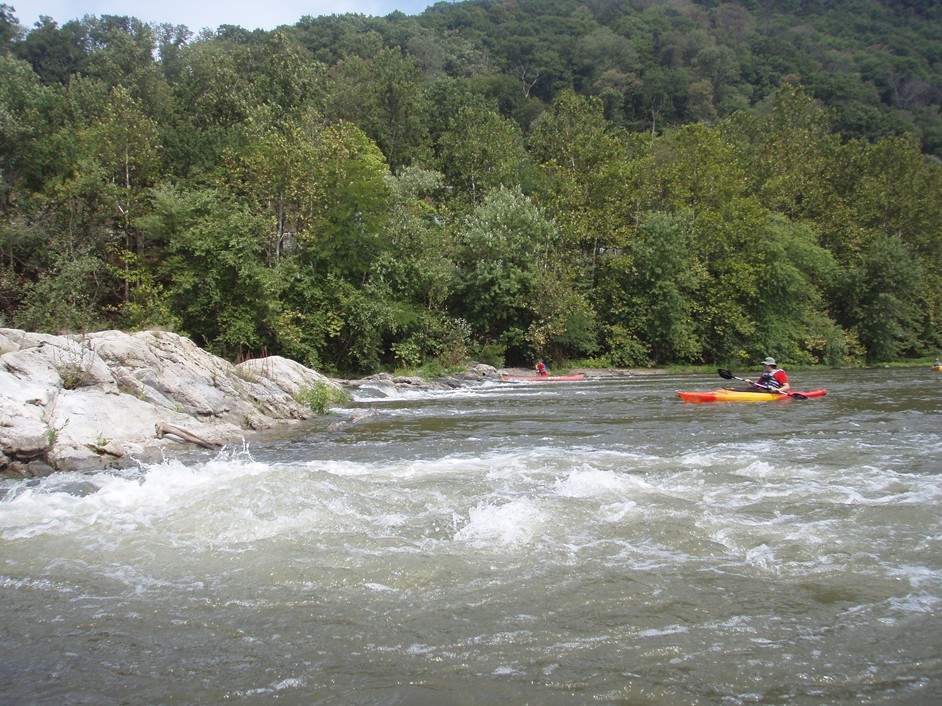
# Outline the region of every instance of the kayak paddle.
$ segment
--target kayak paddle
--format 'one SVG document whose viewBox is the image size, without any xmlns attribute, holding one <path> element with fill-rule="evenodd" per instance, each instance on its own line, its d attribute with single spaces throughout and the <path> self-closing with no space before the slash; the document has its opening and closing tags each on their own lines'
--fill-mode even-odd
<svg viewBox="0 0 942 706">
<path fill-rule="evenodd" d="M 773 392 L 800 400 L 805 400 L 809 398 L 806 395 L 799 393 L 778 390 L 778 389 L 761 385 L 757 383 L 747 381 L 743 378 L 735 376 L 727 370 L 718 369 L 719 376 L 725 379 L 734 379 L 746 382 L 758 388 L 764 389 L 770 392 Z"/>
</svg>

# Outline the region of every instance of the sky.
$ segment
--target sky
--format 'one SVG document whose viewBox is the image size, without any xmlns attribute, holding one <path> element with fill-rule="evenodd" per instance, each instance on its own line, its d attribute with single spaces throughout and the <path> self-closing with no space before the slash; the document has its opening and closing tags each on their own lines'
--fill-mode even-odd
<svg viewBox="0 0 942 706">
<path fill-rule="evenodd" d="M 270 30 L 278 26 L 295 24 L 304 15 L 315 16 L 354 13 L 370 16 L 385 16 L 398 10 L 408 15 L 420 14 L 438 0 L 149 0 L 2 0 L 3 4 L 14 7 L 14 14 L 24 29 L 30 30 L 42 15 L 48 16 L 60 26 L 71 20 L 80 19 L 86 15 L 108 15 L 131 16 L 146 22 L 167 23 L 186 26 L 195 33 L 205 28 L 215 29 L 224 24 L 236 25 L 249 30 L 259 29 Z"/>
</svg>

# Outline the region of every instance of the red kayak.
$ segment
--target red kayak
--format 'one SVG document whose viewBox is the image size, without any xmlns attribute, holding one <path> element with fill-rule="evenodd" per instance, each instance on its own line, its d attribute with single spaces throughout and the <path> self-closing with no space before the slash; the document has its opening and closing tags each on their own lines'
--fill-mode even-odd
<svg viewBox="0 0 942 706">
<path fill-rule="evenodd" d="M 722 389 L 706 392 L 692 392 L 678 391 L 677 394 L 686 402 L 748 402 L 779 401 L 789 399 L 800 399 L 822 397 L 828 392 L 824 389 L 805 391 L 793 391 L 786 393 L 770 392 L 752 389 Z"/>
<path fill-rule="evenodd" d="M 546 376 L 532 375 L 516 375 L 501 373 L 500 376 L 501 380 L 515 382 L 556 382 L 579 381 L 586 379 L 584 373 L 565 375 L 550 375 Z"/>
</svg>

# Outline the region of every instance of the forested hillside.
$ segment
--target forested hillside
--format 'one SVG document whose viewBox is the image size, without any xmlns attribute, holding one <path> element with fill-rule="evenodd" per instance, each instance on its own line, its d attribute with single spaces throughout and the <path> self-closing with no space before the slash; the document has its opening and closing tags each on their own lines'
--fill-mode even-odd
<svg viewBox="0 0 942 706">
<path fill-rule="evenodd" d="M 226 26 L 195 35 L 184 26 L 150 26 L 130 17 L 105 16 L 21 26 L 12 7 L 0 4 L 0 325 L 52 332 L 163 327 L 232 359 L 279 353 L 323 371 L 358 374 L 386 367 L 448 366 L 470 357 L 499 365 L 528 364 L 539 354 L 554 366 L 577 359 L 614 367 L 688 362 L 739 365 L 773 355 L 789 364 L 848 364 L 939 354 L 942 344 L 942 5 L 931 0 L 634 0 L 472 0 L 434 5 L 421 15 L 303 17 L 270 33 Z"/>
</svg>

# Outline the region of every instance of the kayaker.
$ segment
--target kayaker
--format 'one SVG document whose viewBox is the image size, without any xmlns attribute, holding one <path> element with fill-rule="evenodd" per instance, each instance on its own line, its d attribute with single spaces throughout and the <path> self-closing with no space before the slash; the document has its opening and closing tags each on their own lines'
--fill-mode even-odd
<svg viewBox="0 0 942 706">
<path fill-rule="evenodd" d="M 790 384 L 787 376 L 783 369 L 777 367 L 776 360 L 771 357 L 767 357 L 761 363 L 764 370 L 758 381 L 754 382 L 746 377 L 744 382 L 768 389 L 783 392 L 787 392 L 790 388 Z"/>
<path fill-rule="evenodd" d="M 540 376 L 548 376 L 547 369 L 542 358 L 541 357 L 535 367 Z"/>
</svg>

